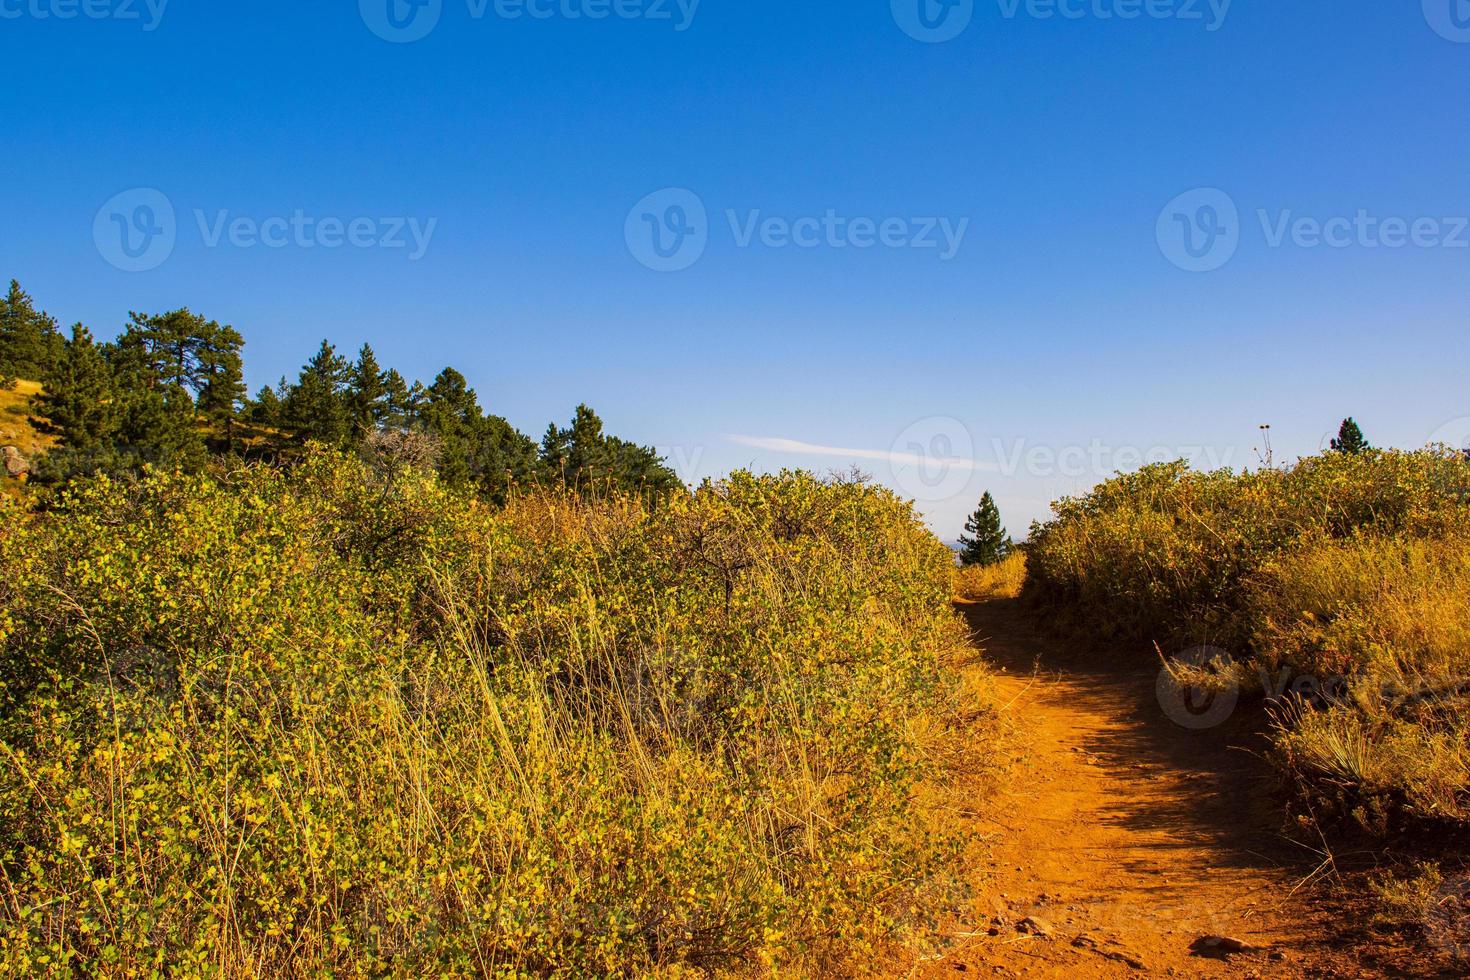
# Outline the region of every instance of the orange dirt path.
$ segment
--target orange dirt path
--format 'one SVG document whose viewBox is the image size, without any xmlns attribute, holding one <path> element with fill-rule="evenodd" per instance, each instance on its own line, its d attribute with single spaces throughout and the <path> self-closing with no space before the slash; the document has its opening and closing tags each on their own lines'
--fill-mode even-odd
<svg viewBox="0 0 1470 980">
<path fill-rule="evenodd" d="M 1307 880 L 1322 857 L 1283 836 L 1283 811 L 1261 757 L 1260 708 L 1243 704 L 1228 723 L 1205 732 L 1189 731 L 1165 717 L 1155 692 L 1157 673 L 1142 654 L 1108 664 L 1106 656 L 1075 656 L 1056 640 L 1039 635 L 1011 599 L 965 607 L 1017 732 L 1021 760 L 987 804 L 982 828 L 990 842 L 980 861 L 972 921 L 957 929 L 955 944 L 944 957 L 919 965 L 913 976 L 1123 977 L 1128 976 L 1370 976 L 1332 939 L 1339 931 L 1328 908 L 1314 904 Z M 1253 949 L 1223 958 L 1192 953 L 1191 945 L 1207 935 L 1241 940 Z M 1027 916 L 1041 919 L 1050 936 L 1031 935 L 1017 928 Z"/>
</svg>

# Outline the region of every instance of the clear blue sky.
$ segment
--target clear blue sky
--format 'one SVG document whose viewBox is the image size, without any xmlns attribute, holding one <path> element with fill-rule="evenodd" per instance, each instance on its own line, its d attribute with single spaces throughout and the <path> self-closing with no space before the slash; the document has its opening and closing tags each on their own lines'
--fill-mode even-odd
<svg viewBox="0 0 1470 980">
<path fill-rule="evenodd" d="M 533 435 L 586 400 L 617 433 L 668 451 L 688 478 L 746 466 L 861 467 L 923 500 L 938 532 L 952 538 L 983 488 L 993 489 L 1014 532 L 1044 513 L 1051 497 L 1089 485 L 1134 450 L 1199 448 L 1222 463 L 1254 464 L 1260 423 L 1270 422 L 1278 458 L 1308 453 L 1350 413 L 1378 444 L 1418 445 L 1470 413 L 1465 365 L 1470 249 L 1455 217 L 1470 215 L 1470 10 L 1404 0 L 1236 0 L 1222 19 L 1207 0 L 1132 0 L 1069 1 L 1070 18 L 1002 0 L 927 10 L 938 30 L 972 21 L 946 43 L 917 41 L 916 0 L 702 0 L 690 19 L 675 0 L 616 0 L 631 17 L 571 18 L 614 0 L 537 0 L 550 18 L 505 17 L 476 0 L 444 0 L 435 29 L 411 44 L 384 41 L 386 0 L 220 4 L 172 0 L 157 19 L 144 0 L 0 0 L 0 110 L 5 136 L 0 275 L 18 278 L 52 314 L 111 337 L 129 313 L 188 306 L 243 331 L 251 389 L 297 369 L 323 336 L 350 350 L 369 340 L 383 362 L 426 380 L 448 363 L 461 368 L 490 407 Z M 301 212 L 308 218 L 437 221 L 422 257 L 384 247 L 271 247 L 207 241 L 221 213 L 259 223 Z M 754 211 L 762 217 L 895 220 L 895 242 L 937 217 L 965 230 L 956 253 L 913 247 L 783 247 L 741 233 Z M 176 247 L 157 268 L 127 273 L 106 261 L 104 202 L 139 187 L 159 190 L 176 212 Z M 629 243 L 644 219 L 669 220 L 667 196 L 630 216 L 635 204 L 664 188 L 687 188 L 707 211 L 705 251 L 683 271 L 653 272 Z M 1198 197 L 1165 214 L 1171 199 L 1198 188 L 1218 188 L 1238 210 L 1238 249 L 1214 272 L 1184 271 L 1167 229 L 1208 223 Z M 1270 242 L 1286 211 L 1294 218 L 1435 219 L 1403 248 L 1340 224 L 1345 247 L 1311 246 L 1311 229 Z M 924 454 L 967 460 L 931 490 L 903 470 Z M 435 13 L 396 0 L 403 21 Z M 56 17 L 85 3 L 99 16 Z M 134 197 L 113 212 L 137 218 Z"/>
</svg>

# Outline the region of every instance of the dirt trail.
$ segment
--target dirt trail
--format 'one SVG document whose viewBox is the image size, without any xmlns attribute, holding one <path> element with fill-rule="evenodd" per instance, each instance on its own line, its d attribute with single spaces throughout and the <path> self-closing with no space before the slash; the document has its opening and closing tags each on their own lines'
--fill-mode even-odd
<svg viewBox="0 0 1470 980">
<path fill-rule="evenodd" d="M 991 851 L 981 870 L 973 918 L 947 956 L 916 971 L 917 976 L 993 975 L 1010 976 L 1369 976 L 1348 964 L 1329 938 L 1335 933 L 1329 912 L 1307 901 L 1302 883 L 1319 859 L 1308 849 L 1281 836 L 1281 806 L 1264 782 L 1260 734 L 1248 727 L 1259 713 L 1244 707 L 1226 724 L 1198 733 L 1167 719 L 1155 693 L 1157 674 L 1143 657 L 1111 664 L 1073 656 L 1060 643 L 1039 636 L 1011 601 L 998 601 L 966 608 L 978 642 L 998 674 L 1001 694 L 1017 724 L 1023 757 L 990 809 Z M 1229 936 L 1255 948 L 1220 959 L 1191 952 L 1191 945 L 1205 936 Z M 1029 935 L 1017 928 L 1028 915 L 1043 920 L 1050 936 Z"/>
</svg>

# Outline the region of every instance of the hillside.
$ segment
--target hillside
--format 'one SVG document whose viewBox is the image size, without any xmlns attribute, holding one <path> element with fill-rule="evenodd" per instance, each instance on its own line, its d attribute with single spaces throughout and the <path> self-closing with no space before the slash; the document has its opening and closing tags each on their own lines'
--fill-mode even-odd
<svg viewBox="0 0 1470 980">
<path fill-rule="evenodd" d="M 14 447 L 23 459 L 31 461 L 55 444 L 55 439 L 41 432 L 33 423 L 34 400 L 41 390 L 40 384 L 32 381 L 19 380 L 12 390 L 0 390 L 0 447 Z M 0 485 L 9 493 L 18 482 L 0 469 Z"/>
</svg>

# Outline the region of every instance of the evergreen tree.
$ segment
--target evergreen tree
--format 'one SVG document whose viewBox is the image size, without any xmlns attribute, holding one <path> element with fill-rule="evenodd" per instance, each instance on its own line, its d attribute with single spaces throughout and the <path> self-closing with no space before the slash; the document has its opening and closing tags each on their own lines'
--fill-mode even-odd
<svg viewBox="0 0 1470 980">
<path fill-rule="evenodd" d="M 1012 543 L 1002 525 L 1000 514 L 991 494 L 987 491 L 984 495 L 977 510 L 970 516 L 965 525 L 966 535 L 960 538 L 961 550 L 960 554 L 961 562 L 967 566 L 977 565 L 984 566 L 995 564 L 1004 559 L 1012 549 Z"/>
<path fill-rule="evenodd" d="M 439 472 L 442 479 L 453 485 L 471 485 L 493 502 L 504 502 L 514 485 L 535 480 L 536 460 L 535 444 L 500 417 L 485 414 L 463 375 L 447 367 L 423 393 L 416 415 L 420 426 L 436 438 L 439 444 Z"/>
<path fill-rule="evenodd" d="M 9 381 L 19 378 L 39 381 L 53 369 L 61 356 L 65 343 L 54 319 L 43 312 L 37 311 L 30 296 L 23 291 L 17 281 L 12 279 L 7 297 L 0 304 L 0 378 Z"/>
<path fill-rule="evenodd" d="M 246 391 L 243 376 L 243 363 L 239 352 L 244 340 L 231 328 L 223 328 L 211 335 L 210 342 L 203 354 L 203 385 L 198 395 L 198 410 L 220 435 L 225 453 L 235 450 L 235 425 Z"/>
<path fill-rule="evenodd" d="M 385 411 L 383 423 L 386 428 L 406 429 L 414 419 L 418 406 L 423 394 L 423 387 L 417 382 L 410 388 L 401 374 L 395 369 L 389 369 L 384 376 L 384 397 Z"/>
<path fill-rule="evenodd" d="M 350 370 L 348 382 L 348 401 L 350 421 L 354 429 L 354 437 L 359 438 L 382 427 L 390 414 L 388 380 L 378 363 L 371 347 L 365 343 L 361 349 L 357 360 Z"/>
<path fill-rule="evenodd" d="M 153 388 L 180 387 L 199 400 L 207 387 L 220 375 L 238 374 L 242 371 L 241 352 L 244 340 L 234 328 L 221 325 L 184 308 L 160 315 L 133 313 L 130 322 L 116 343 L 115 360 L 125 366 L 126 371 Z M 224 397 L 229 394 L 232 409 L 240 394 L 237 384 L 234 392 L 216 390 L 215 411 L 222 410 Z"/>
<path fill-rule="evenodd" d="M 602 419 L 586 404 L 578 406 L 570 428 L 562 429 L 552 425 L 543 436 L 540 449 L 541 469 L 547 480 L 587 493 L 601 492 L 614 488 L 657 492 L 681 487 L 682 483 L 655 451 L 605 434 Z"/>
<path fill-rule="evenodd" d="M 1371 448 L 1360 428 L 1353 418 L 1349 417 L 1342 422 L 1337 438 L 1331 440 L 1331 449 L 1336 452 L 1347 455 L 1356 455 L 1364 452 Z"/>
<path fill-rule="evenodd" d="M 569 481 L 570 451 L 570 432 L 559 428 L 556 424 L 552 423 L 548 427 L 542 438 L 539 451 L 539 458 L 547 480 L 555 485 L 566 486 Z"/>
<path fill-rule="evenodd" d="M 484 418 L 475 393 L 461 373 L 452 368 L 445 368 L 426 390 L 417 414 L 422 426 L 439 440 L 441 448 L 439 467 L 441 478 L 452 485 L 463 486 L 475 482 L 480 473 L 477 457 L 477 440 Z"/>
<path fill-rule="evenodd" d="M 336 354 L 334 346 L 324 340 L 316 355 L 304 366 L 296 384 L 290 391 L 283 407 L 283 421 L 298 441 L 318 441 L 333 447 L 347 446 L 351 431 L 348 405 L 345 394 L 350 369 L 345 359 Z"/>
<path fill-rule="evenodd" d="M 196 407 L 187 390 L 177 384 L 159 388 L 137 387 L 126 390 L 118 389 L 119 422 L 115 447 L 137 461 L 172 468 L 191 470 L 198 468 L 207 458 L 206 447 L 198 424 Z"/>
<path fill-rule="evenodd" d="M 88 330 L 81 323 L 72 327 L 72 338 L 64 343 L 61 355 L 52 369 L 43 378 L 44 388 L 39 407 L 46 418 L 45 429 L 59 437 L 62 446 L 88 452 L 100 449 L 113 437 L 117 424 L 112 375 L 99 347 Z"/>
<path fill-rule="evenodd" d="M 253 400 L 249 401 L 246 407 L 245 414 L 251 424 L 262 428 L 279 429 L 282 424 L 282 400 L 277 391 L 268 385 L 263 385 Z M 290 390 L 284 378 L 280 382 L 280 390 Z"/>
</svg>

